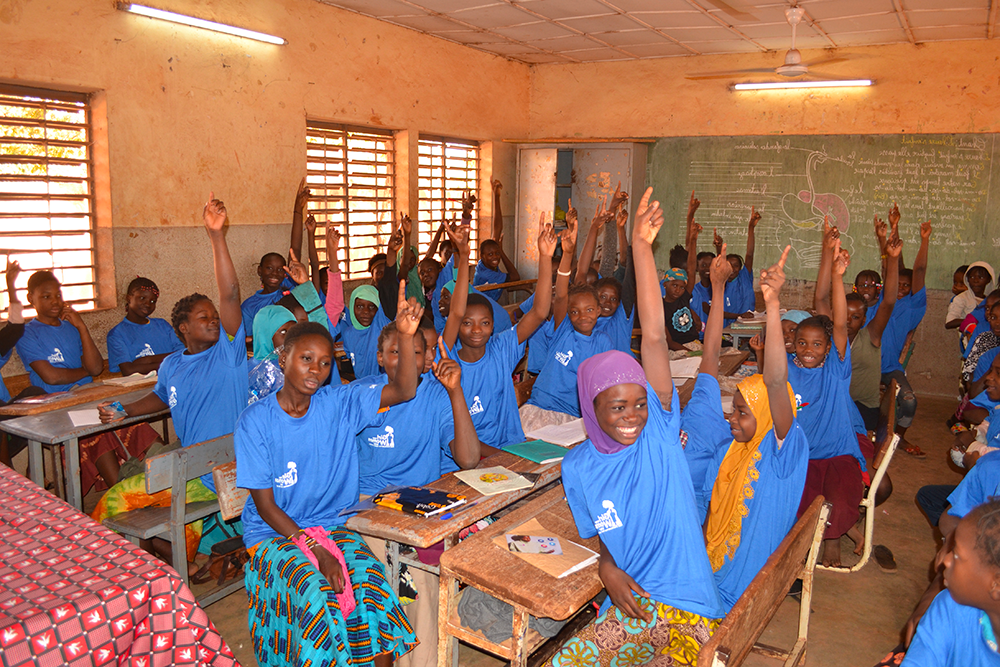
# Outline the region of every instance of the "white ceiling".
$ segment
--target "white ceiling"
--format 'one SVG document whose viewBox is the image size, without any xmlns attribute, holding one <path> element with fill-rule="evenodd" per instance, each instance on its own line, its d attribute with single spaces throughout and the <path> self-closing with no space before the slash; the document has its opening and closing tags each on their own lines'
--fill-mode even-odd
<svg viewBox="0 0 1000 667">
<path fill-rule="evenodd" d="M 611 61 L 707 54 L 783 51 L 789 47 L 790 29 L 784 14 L 790 2 L 749 0 L 319 0 L 327 4 L 528 64 Z M 797 46 L 802 49 L 851 47 L 862 45 L 986 39 L 994 38 L 999 0 L 799 0 L 798 5 L 805 9 L 805 16 L 798 30 Z"/>
</svg>

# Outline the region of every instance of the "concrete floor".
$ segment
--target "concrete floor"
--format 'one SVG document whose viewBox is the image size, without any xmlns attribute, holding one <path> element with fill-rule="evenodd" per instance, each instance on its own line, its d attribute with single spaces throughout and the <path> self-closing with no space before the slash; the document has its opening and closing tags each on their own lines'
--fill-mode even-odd
<svg viewBox="0 0 1000 667">
<path fill-rule="evenodd" d="M 883 574 L 872 560 L 859 572 L 847 575 L 820 571 L 816 573 L 806 665 L 828 667 L 871 667 L 899 642 L 899 632 L 929 580 L 929 566 L 936 551 L 933 531 L 913 500 L 917 489 L 926 484 L 957 484 L 962 476 L 947 464 L 947 453 L 952 438 L 944 423 L 955 407 L 955 401 L 922 397 L 914 424 L 907 436 L 927 453 L 927 459 L 917 460 L 899 450 L 889 468 L 895 489 L 891 498 L 878 509 L 874 543 L 887 545 L 894 552 L 899 568 L 895 575 Z M 255 661 L 246 620 L 247 596 L 241 591 L 208 607 L 207 612 L 242 664 L 252 666 Z M 790 597 L 783 604 L 762 637 L 763 643 L 786 647 L 794 643 L 800 603 Z M 496 667 L 505 663 L 470 647 L 462 646 L 458 662 L 464 667 Z M 745 664 L 755 666 L 779 664 L 761 656 L 751 656 Z M 852 543 L 845 537 L 842 544 L 846 562 L 853 562 Z"/>
</svg>

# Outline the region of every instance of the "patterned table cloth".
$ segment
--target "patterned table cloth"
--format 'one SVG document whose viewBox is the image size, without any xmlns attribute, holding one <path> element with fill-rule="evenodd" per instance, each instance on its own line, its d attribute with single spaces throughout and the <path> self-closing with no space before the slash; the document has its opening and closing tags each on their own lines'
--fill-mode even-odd
<svg viewBox="0 0 1000 667">
<path fill-rule="evenodd" d="M 190 665 L 239 666 L 234 656 L 194 596 L 172 568 L 6 467 L 0 464 L 0 665 L 78 666 L 115 664 L 142 667 L 165 665 Z"/>
</svg>

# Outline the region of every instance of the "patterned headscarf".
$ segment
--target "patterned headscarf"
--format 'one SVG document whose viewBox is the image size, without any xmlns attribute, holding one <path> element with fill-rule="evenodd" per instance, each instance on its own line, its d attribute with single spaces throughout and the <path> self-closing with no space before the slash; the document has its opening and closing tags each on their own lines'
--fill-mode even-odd
<svg viewBox="0 0 1000 667">
<path fill-rule="evenodd" d="M 686 282 L 688 278 L 687 272 L 685 270 L 678 268 L 671 268 L 665 273 L 664 278 L 665 281 L 669 281 L 678 280 Z"/>
</svg>

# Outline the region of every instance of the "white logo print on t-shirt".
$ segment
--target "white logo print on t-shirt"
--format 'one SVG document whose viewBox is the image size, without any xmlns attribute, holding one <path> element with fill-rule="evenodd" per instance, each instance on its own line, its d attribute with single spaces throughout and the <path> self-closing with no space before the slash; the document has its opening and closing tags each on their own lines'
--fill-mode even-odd
<svg viewBox="0 0 1000 667">
<path fill-rule="evenodd" d="M 614 503 L 609 500 L 604 500 L 601 505 L 607 510 L 600 514 L 594 522 L 595 527 L 600 534 L 623 526 L 617 512 L 614 507 Z"/>
<path fill-rule="evenodd" d="M 478 414 L 483 412 L 484 408 L 478 395 L 474 395 L 474 400 L 472 404 L 469 409 L 470 416 Z"/>
<path fill-rule="evenodd" d="M 274 481 L 277 487 L 282 489 L 294 486 L 297 482 L 297 468 L 296 463 L 291 461 L 287 463 L 288 471 L 275 479 Z"/>
<path fill-rule="evenodd" d="M 171 386 L 168 397 L 168 404 L 171 409 L 175 408 L 177 404 L 177 394 L 175 386 Z"/>
<path fill-rule="evenodd" d="M 554 356 L 558 362 L 567 367 L 573 357 L 573 352 L 574 351 L 570 350 L 565 353 L 560 352 L 556 352 Z"/>
<path fill-rule="evenodd" d="M 394 448 L 394 429 L 390 426 L 385 426 L 385 433 L 372 436 L 367 439 L 370 446 L 378 448 Z"/>
<path fill-rule="evenodd" d="M 136 359 L 143 357 L 154 356 L 155 353 L 149 344 L 146 342 L 144 348 L 136 355 Z"/>
<path fill-rule="evenodd" d="M 63 362 L 65 362 L 64 356 L 59 348 L 54 348 L 54 352 L 47 357 L 49 363 L 53 364 Z"/>
</svg>

